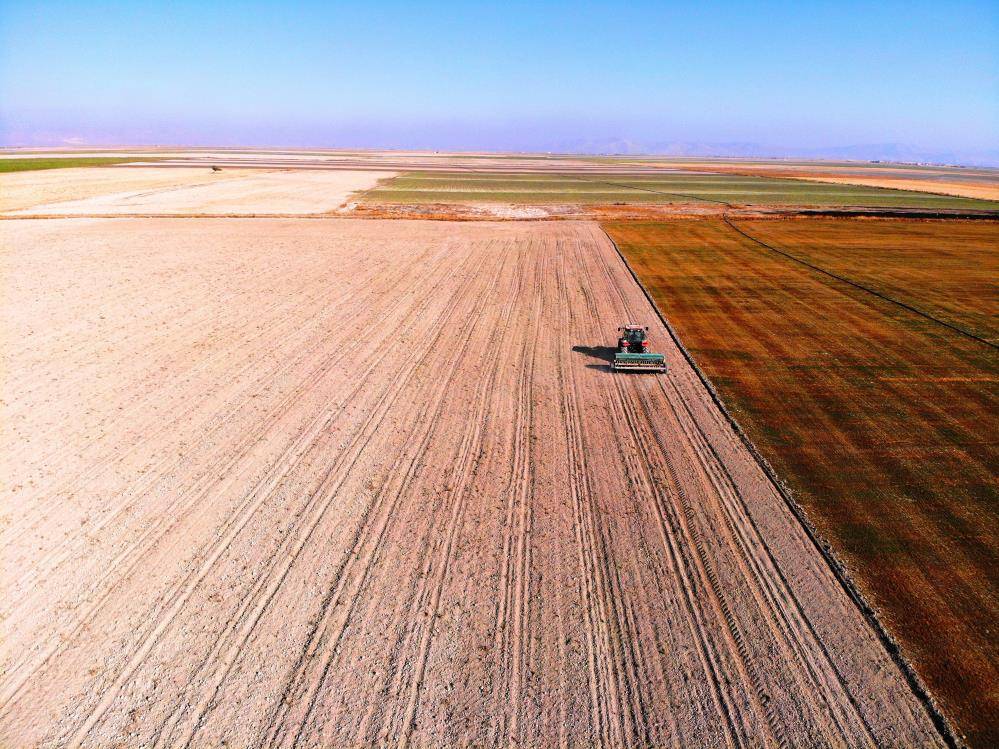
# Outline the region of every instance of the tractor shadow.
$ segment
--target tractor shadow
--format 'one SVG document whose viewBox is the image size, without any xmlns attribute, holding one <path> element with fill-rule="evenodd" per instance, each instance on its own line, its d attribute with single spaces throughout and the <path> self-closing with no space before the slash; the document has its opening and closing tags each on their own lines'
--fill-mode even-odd
<svg viewBox="0 0 999 749">
<path fill-rule="evenodd" d="M 617 348 L 608 346 L 589 346 L 577 345 L 572 347 L 573 352 L 586 355 L 603 363 L 599 364 L 595 363 L 587 364 L 587 368 L 606 370 L 613 359 Z"/>
</svg>

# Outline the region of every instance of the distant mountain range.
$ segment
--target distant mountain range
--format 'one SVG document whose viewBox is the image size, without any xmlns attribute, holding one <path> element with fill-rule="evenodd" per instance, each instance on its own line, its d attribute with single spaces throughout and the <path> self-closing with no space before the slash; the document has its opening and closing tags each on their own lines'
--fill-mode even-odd
<svg viewBox="0 0 999 749">
<path fill-rule="evenodd" d="M 972 166 L 999 166 L 999 148 L 974 152 L 939 151 L 898 143 L 864 144 L 816 148 L 803 148 L 772 146 L 749 142 L 707 143 L 687 142 L 657 142 L 645 143 L 622 138 L 606 139 L 585 139 L 562 142 L 554 150 L 571 153 L 618 155 L 649 155 L 695 157 L 790 158 L 871 161 L 887 161 L 909 163 L 925 163 Z"/>
<path fill-rule="evenodd" d="M 41 129 L 12 118 L 0 119 L 0 146 L 56 146 L 69 145 L 118 146 L 138 144 L 239 146 L 249 144 L 263 144 L 271 147 L 408 149 L 423 150 L 550 152 L 568 154 L 698 157 L 817 159 L 857 161 L 883 161 L 999 168 L 999 148 L 936 150 L 898 143 L 884 143 L 821 147 L 802 147 L 767 145 L 756 142 L 708 142 L 640 140 L 622 137 L 577 138 L 536 127 L 515 131 L 506 125 L 473 133 L 461 123 L 447 127 L 430 124 L 400 132 L 394 127 L 336 126 L 326 125 L 279 133 L 251 126 L 214 135 L 219 129 L 176 128 L 155 126 L 129 133 L 92 126 L 69 132 Z"/>
</svg>

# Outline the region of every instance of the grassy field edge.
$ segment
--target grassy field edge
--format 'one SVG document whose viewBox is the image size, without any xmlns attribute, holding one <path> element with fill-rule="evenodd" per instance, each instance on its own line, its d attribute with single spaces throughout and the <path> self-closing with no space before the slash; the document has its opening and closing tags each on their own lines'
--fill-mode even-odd
<svg viewBox="0 0 999 749">
<path fill-rule="evenodd" d="M 8 158 L 0 159 L 0 173 L 9 173 L 67 168 L 96 167 L 151 160 L 144 158 L 114 157 L 57 157 L 53 158 Z"/>
</svg>

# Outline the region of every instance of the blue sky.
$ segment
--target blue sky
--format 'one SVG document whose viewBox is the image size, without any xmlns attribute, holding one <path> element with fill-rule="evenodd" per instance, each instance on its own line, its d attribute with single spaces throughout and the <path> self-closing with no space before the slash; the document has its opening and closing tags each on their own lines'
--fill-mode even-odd
<svg viewBox="0 0 999 749">
<path fill-rule="evenodd" d="M 0 0 L 0 140 L 6 143 L 52 142 L 316 145 L 559 150 L 560 146 L 624 139 L 638 143 L 753 143 L 804 150 L 862 143 L 904 143 L 930 150 L 973 153 L 999 149 L 999 4 L 982 2 L 912 3 L 521 3 L 286 3 L 188 2 L 165 3 L 36 2 Z"/>
</svg>

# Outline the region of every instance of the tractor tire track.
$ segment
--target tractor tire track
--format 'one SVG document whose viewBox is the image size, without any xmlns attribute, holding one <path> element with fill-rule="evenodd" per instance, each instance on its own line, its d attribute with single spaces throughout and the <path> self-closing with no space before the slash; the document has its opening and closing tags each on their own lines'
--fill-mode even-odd
<svg viewBox="0 0 999 749">
<path fill-rule="evenodd" d="M 824 664 L 814 667 L 810 656 L 804 651 L 802 629 L 808 626 L 807 619 L 791 621 L 801 609 L 788 613 L 786 599 L 794 595 L 774 590 L 773 580 L 781 581 L 782 576 L 776 568 L 762 569 L 757 548 L 764 548 L 772 562 L 765 540 L 757 536 L 755 545 L 740 532 L 748 521 L 747 516 L 733 515 L 730 496 L 739 491 L 729 475 L 725 484 L 718 477 L 719 470 L 710 458 L 719 458 L 694 420 L 681 420 L 677 403 L 689 408 L 674 383 L 670 383 L 677 397 L 667 399 L 668 411 L 675 419 L 676 427 L 686 435 L 692 448 L 689 462 L 700 467 L 700 483 L 707 497 L 719 497 L 722 501 L 725 525 L 731 545 L 739 551 L 734 560 L 746 580 L 756 584 L 751 590 L 759 607 L 769 615 L 765 620 L 774 624 L 772 631 L 779 645 L 784 649 L 785 657 L 800 659 L 803 668 L 792 673 L 799 677 L 811 677 L 811 683 L 805 684 L 798 679 L 801 688 L 815 693 L 828 709 L 834 723 L 834 731 L 826 732 L 821 739 L 824 743 L 835 744 L 837 735 L 847 733 L 836 711 L 837 701 L 829 699 L 831 688 L 817 672 Z M 744 638 L 722 593 L 723 589 L 712 569 L 702 542 L 696 538 L 695 545 L 731 635 L 731 639 L 748 671 L 746 675 L 758 694 L 757 708 L 765 714 L 772 733 L 780 746 L 789 746 L 789 740 L 782 729 L 783 721 L 773 712 L 773 703 L 758 676 Z M 656 420 L 644 389 L 634 399 L 644 416 L 639 423 L 635 409 L 630 409 L 629 422 L 653 426 Z M 688 527 L 695 528 L 697 523 L 691 504 L 675 471 L 672 460 L 667 460 L 678 491 Z M 868 724 L 859 716 L 860 737 L 866 742 L 873 741 Z M 661 434 L 653 428 L 647 435 L 660 446 L 662 455 L 667 455 Z M 667 384 L 664 378 L 657 378 L 658 390 L 665 391 Z M 647 455 L 646 464 L 653 464 L 653 456 Z M 846 686 L 840 677 L 837 687 Z M 605 261 L 604 268 L 609 275 L 610 268 Z M 642 437 L 638 437 L 639 445 L 647 441 Z M 622 294 L 621 300 L 627 310 L 627 303 Z M 856 707 L 851 695 L 849 704 Z M 623 397 L 622 404 L 629 403 Z M 847 717 L 858 718 L 856 714 Z"/>
<path fill-rule="evenodd" d="M 96 523 L 89 526 L 87 531 L 90 535 L 100 533 L 104 528 L 113 524 L 126 509 L 142 500 L 158 482 L 163 481 L 168 470 L 174 466 L 174 462 L 165 459 L 162 465 L 143 474 L 140 485 L 131 487 L 123 495 L 128 501 L 114 507 Z M 348 333 L 338 341 L 334 341 L 332 354 L 324 358 L 324 366 L 318 368 L 284 397 L 267 416 L 267 420 L 277 422 L 287 413 L 300 397 L 311 390 L 329 371 L 331 363 L 347 353 Z M 41 559 L 25 578 L 14 582 L 11 588 L 15 590 L 25 587 L 33 578 L 43 574 L 51 574 L 73 551 L 62 549 L 73 540 L 71 536 L 52 549 L 52 553 Z M 259 439 L 258 435 L 250 434 L 243 440 L 229 465 L 223 468 L 222 473 L 230 473 Z M 277 377 L 279 373 L 289 371 L 315 356 L 315 350 L 309 350 L 305 354 L 288 361 L 276 371 L 270 373 L 270 379 Z M 182 502 L 186 493 L 181 493 L 174 505 L 163 508 L 164 517 L 181 516 L 191 502 Z M 203 433 L 198 442 L 191 446 L 191 450 L 197 452 L 202 446 L 207 447 L 221 430 L 221 426 Z M 218 411 L 222 424 L 229 424 L 224 414 L 233 412 L 235 406 L 228 404 Z M 108 565 L 108 573 L 112 573 L 127 551 Z M 204 497 L 207 488 L 197 492 L 191 501 L 196 502 Z M 12 617 L 19 607 L 16 603 L 6 616 Z M 411 313 L 408 319 L 401 320 L 399 324 L 410 324 L 412 317 Z M 373 349 L 369 354 L 369 359 L 378 353 Z M 153 532 L 151 528 L 144 531 L 143 536 Z M 386 313 L 387 318 L 394 311 L 390 309 Z M 249 370 L 253 365 L 248 364 L 245 369 Z M 352 324 L 358 315 L 347 323 Z M 83 476 L 76 480 L 87 478 Z"/>
<path fill-rule="evenodd" d="M 334 664 L 336 651 L 349 619 L 374 565 L 380 557 L 388 524 L 393 520 L 394 509 L 409 487 L 415 476 L 416 460 L 423 453 L 433 437 L 449 386 L 455 375 L 460 359 L 460 350 L 455 350 L 451 358 L 447 375 L 436 382 L 436 393 L 417 422 L 425 426 L 412 459 L 404 468 L 399 461 L 393 467 L 392 473 L 402 473 L 400 486 L 392 491 L 392 499 L 385 512 L 380 514 L 379 525 L 372 531 L 365 529 L 357 534 L 355 547 L 363 543 L 370 532 L 374 539 L 370 550 L 362 557 L 348 555 L 348 567 L 338 572 L 336 586 L 323 602 L 324 620 L 309 637 L 308 658 L 317 658 L 321 649 L 325 651 L 325 661 L 318 671 L 318 675 L 306 689 L 301 686 L 307 674 L 298 668 L 286 687 L 280 705 L 284 707 L 295 702 L 305 705 L 304 713 L 293 733 L 282 731 L 278 716 L 272 717 L 268 743 L 278 745 L 290 736 L 292 745 L 298 744 L 315 707 L 320 688 Z M 331 602 L 340 599 L 343 593 L 342 584 L 347 579 L 351 560 L 359 560 L 362 571 L 334 630 L 330 632 L 330 617 L 334 612 Z M 480 304 L 486 296 L 479 295 Z M 298 667 L 306 665 L 305 659 Z"/>
<path fill-rule="evenodd" d="M 683 487 L 674 474 L 668 451 L 662 450 L 662 457 L 673 491 L 669 497 L 657 498 L 656 487 L 662 485 L 646 469 L 650 464 L 648 451 L 644 449 L 646 435 L 642 433 L 637 421 L 626 405 L 629 394 L 623 391 L 625 385 L 622 378 L 614 378 L 614 387 L 607 391 L 605 397 L 613 405 L 612 416 L 623 426 L 615 431 L 621 434 L 631 434 L 631 444 L 641 455 L 641 460 L 624 458 L 633 467 L 628 476 L 644 477 L 644 492 L 656 498 L 657 515 L 660 519 L 660 537 L 664 546 L 670 553 L 675 573 L 682 582 L 682 593 L 687 603 L 688 621 L 692 623 L 691 635 L 699 641 L 702 664 L 709 682 L 714 686 L 714 695 L 719 713 L 724 716 L 727 727 L 726 742 L 734 746 L 742 745 L 744 737 L 753 734 L 752 726 L 742 717 L 742 713 L 723 686 L 727 680 L 726 674 L 732 666 L 721 657 L 717 646 L 706 637 L 707 633 L 717 631 L 717 626 L 711 626 L 711 615 L 705 608 L 703 591 L 712 589 L 709 572 L 699 557 L 693 557 L 684 551 L 692 544 L 697 548 L 701 540 L 682 522 L 679 516 L 667 510 L 676 501 L 672 495 L 678 495 L 683 502 Z M 598 312 L 592 297 L 584 292 L 591 322 L 597 318 Z M 716 593 L 712 599 L 717 606 L 719 600 Z M 677 543 L 678 537 L 689 543 Z M 625 309 L 626 316 L 631 319 L 629 310 Z"/>
<path fill-rule="evenodd" d="M 108 564 L 104 574 L 95 581 L 94 590 L 99 589 L 102 583 L 116 576 L 118 585 L 129 577 L 138 567 L 144 553 L 154 546 L 160 538 L 176 526 L 179 517 L 183 517 L 183 510 L 192 508 L 204 500 L 211 490 L 219 494 L 220 488 L 217 484 L 202 487 L 180 506 L 167 508 L 162 520 L 155 522 L 139 535 L 131 546 L 127 548 Z M 68 630 L 60 633 L 59 640 L 14 682 L 11 689 L 0 693 L 0 712 L 15 697 L 19 688 L 41 667 L 71 641 L 114 593 L 115 587 L 105 588 Z M 318 369 L 306 380 L 284 397 L 275 411 L 270 414 L 270 419 L 277 421 L 300 398 L 326 374 L 326 369 Z M 226 476 L 233 475 L 237 464 L 252 448 L 258 436 L 254 435 L 239 447 L 229 464 L 219 467 L 219 475 Z M 377 363 L 376 354 L 365 361 L 368 365 L 362 381 L 373 372 Z M 359 384 L 345 400 L 350 401 L 361 388 Z M 286 453 L 277 460 L 279 465 L 285 462 Z M 161 525 L 166 526 L 162 533 L 154 535 Z M 122 569 L 122 564 L 130 558 L 130 562 Z M 16 663 L 12 671 L 21 670 Z M 306 429 L 310 433 L 314 424 Z"/>
<path fill-rule="evenodd" d="M 212 567 L 253 514 L 267 497 L 269 492 L 253 493 L 249 496 L 256 498 L 242 507 L 232 523 L 226 527 L 228 532 L 213 548 L 211 554 L 195 576 L 186 581 L 181 593 L 175 597 L 168 612 L 158 617 L 159 624 L 142 642 L 132 660 L 111 687 L 106 690 L 101 701 L 71 741 L 70 748 L 79 746 L 83 736 L 93 727 L 112 702 L 125 680 L 142 662 L 166 627 L 180 611 L 192 592 L 210 571 Z M 354 465 L 402 390 L 407 377 L 391 380 L 394 396 L 387 399 L 385 392 L 379 399 L 383 405 L 372 411 L 340 459 L 329 472 L 323 482 L 335 481 L 341 468 L 348 470 Z M 273 564 L 282 561 L 285 573 L 308 540 L 330 506 L 329 501 L 321 505 L 321 497 L 333 498 L 334 492 L 323 492 L 321 488 L 311 495 L 301 514 L 311 513 L 308 523 L 299 523 L 306 528 L 288 557 L 273 555 Z M 347 401 L 355 395 L 368 377 L 362 377 Z M 333 419 L 330 413 L 319 425 L 316 434 Z M 456 292 L 447 314 L 453 310 L 461 296 Z M 289 467 L 278 476 L 282 478 L 296 461 L 281 460 Z M 259 588 L 251 595 L 251 599 L 261 596 Z M 276 482 L 268 482 L 267 488 L 272 489 Z M 314 440 L 309 440 L 304 447 L 307 448 Z M 275 585 L 270 588 L 272 594 L 277 589 Z M 415 362 L 410 372 L 417 367 Z"/>
<path fill-rule="evenodd" d="M 685 358 L 598 226 L 581 222 L 440 223 L 415 221 L 131 219 L 5 222 L 4 258 L 13 280 L 0 309 L 18 344 L 6 351 L 1 408 L 17 417 L 0 446 L 2 464 L 22 485 L 11 492 L 25 512 L 5 512 L 3 562 L 18 595 L 5 605 L 0 649 L 0 742 L 6 745 L 289 746 L 945 746 L 924 705 Z M 671 365 L 667 376 L 610 373 L 601 348 L 624 321 L 645 323 Z M 74 315 L 60 315 L 79 278 L 100 278 L 74 300 Z M 38 375 L 63 365 L 73 377 Z"/>
</svg>

